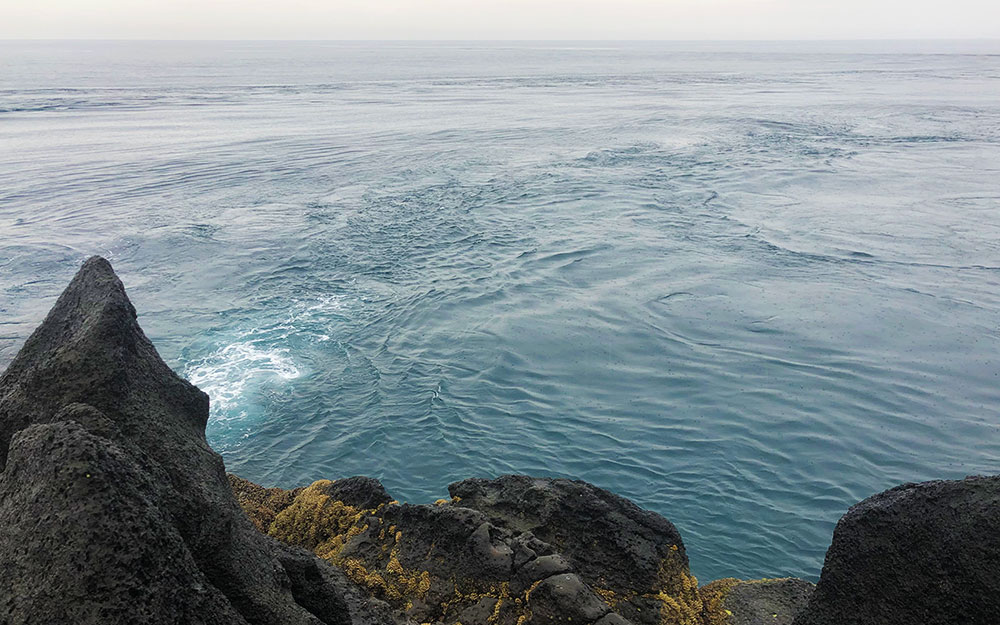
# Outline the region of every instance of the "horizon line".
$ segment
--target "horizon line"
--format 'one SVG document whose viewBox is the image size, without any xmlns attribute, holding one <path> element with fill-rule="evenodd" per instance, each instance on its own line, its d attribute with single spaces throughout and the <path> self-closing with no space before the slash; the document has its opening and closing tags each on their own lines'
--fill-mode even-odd
<svg viewBox="0 0 1000 625">
<path fill-rule="evenodd" d="M 660 39 L 572 38 L 485 38 L 478 39 L 444 38 L 384 39 L 372 38 L 349 38 L 325 39 L 303 38 L 190 38 L 183 37 L 167 38 L 89 37 L 0 37 L 0 41 L 119 41 L 138 42 L 142 41 L 155 42 L 216 42 L 220 41 L 237 42 L 312 42 L 405 43 L 480 42 L 484 43 L 497 42 L 592 42 L 627 43 L 749 42 L 770 43 L 786 42 L 791 43 L 877 42 L 1000 42 L 1000 36 L 996 37 L 897 37 L 887 38 L 873 37 L 851 38 L 817 38 L 803 39 L 781 38 L 682 38 Z"/>
</svg>

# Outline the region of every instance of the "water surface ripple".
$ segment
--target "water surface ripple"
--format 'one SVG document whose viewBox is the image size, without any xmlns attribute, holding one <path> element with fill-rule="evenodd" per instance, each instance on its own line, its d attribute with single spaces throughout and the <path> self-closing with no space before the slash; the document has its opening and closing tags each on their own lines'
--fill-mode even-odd
<svg viewBox="0 0 1000 625">
<path fill-rule="evenodd" d="M 422 502 L 442 496 L 450 480 L 515 472 L 583 478 L 668 516 L 680 527 L 698 577 L 817 576 L 836 521 L 851 503 L 900 482 L 998 472 L 1000 461 L 1000 56 L 749 44 L 370 44 L 9 42 L 0 44 L 0 363 L 4 367 L 86 255 L 109 256 L 129 288 L 147 332 L 170 364 L 213 396 L 209 438 L 231 470 L 256 481 L 285 486 L 356 474 L 378 476 L 398 499 Z"/>
</svg>

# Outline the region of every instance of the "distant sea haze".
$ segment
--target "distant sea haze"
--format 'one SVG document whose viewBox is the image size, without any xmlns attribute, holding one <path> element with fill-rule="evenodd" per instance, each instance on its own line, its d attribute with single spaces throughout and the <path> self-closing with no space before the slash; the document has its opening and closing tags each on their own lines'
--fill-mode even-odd
<svg viewBox="0 0 1000 625">
<path fill-rule="evenodd" d="M 584 478 L 664 515 L 679 527 L 698 578 L 817 576 L 836 521 L 854 501 L 902 482 L 999 472 L 1000 454 L 1000 52 L 991 42 L 739 43 L 151 43 L 147 42 L 0 42 L 0 368 L 5 367 L 85 257 L 102 253 L 114 263 L 141 315 L 140 322 L 171 366 L 213 397 L 209 441 L 237 474 L 264 485 L 292 486 L 360 474 L 380 478 L 396 499 L 425 503 L 443 496 L 450 480 L 514 473 Z"/>
</svg>

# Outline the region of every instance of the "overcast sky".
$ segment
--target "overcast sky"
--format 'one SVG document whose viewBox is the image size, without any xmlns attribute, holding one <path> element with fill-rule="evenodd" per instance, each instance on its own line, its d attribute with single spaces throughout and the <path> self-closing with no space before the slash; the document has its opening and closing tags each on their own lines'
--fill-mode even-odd
<svg viewBox="0 0 1000 625">
<path fill-rule="evenodd" d="M 844 39 L 867 38 L 1000 38 L 1000 0 L 0 0 L 0 38 L 260 39 Z"/>
</svg>

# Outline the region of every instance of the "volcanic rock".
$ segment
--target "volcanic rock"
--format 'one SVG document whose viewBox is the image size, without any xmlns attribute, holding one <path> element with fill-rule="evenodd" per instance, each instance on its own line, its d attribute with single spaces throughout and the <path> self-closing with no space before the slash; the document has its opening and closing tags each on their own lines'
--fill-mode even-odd
<svg viewBox="0 0 1000 625">
<path fill-rule="evenodd" d="M 869 498 L 850 508 L 835 528 L 832 545 L 827 552 L 821 576 L 809 604 L 796 619 L 794 625 L 994 625 L 1000 622 L 1000 476 L 902 485 Z"/>
<path fill-rule="evenodd" d="M 23 623 L 205 623 L 270 625 L 362 622 L 370 613 L 350 615 L 349 587 L 296 568 L 297 579 L 290 578 L 281 546 L 255 529 L 234 498 L 220 458 L 204 440 L 209 397 L 171 371 L 143 333 L 122 284 L 106 260 L 96 257 L 87 260 L 45 319 L 0 378 L 0 550 L 6 582 L 0 586 L 0 622 L 11 625 Z M 311 593 L 327 593 L 324 601 L 297 602 L 307 582 Z M 323 602 L 322 616 L 309 609 Z"/>
</svg>

